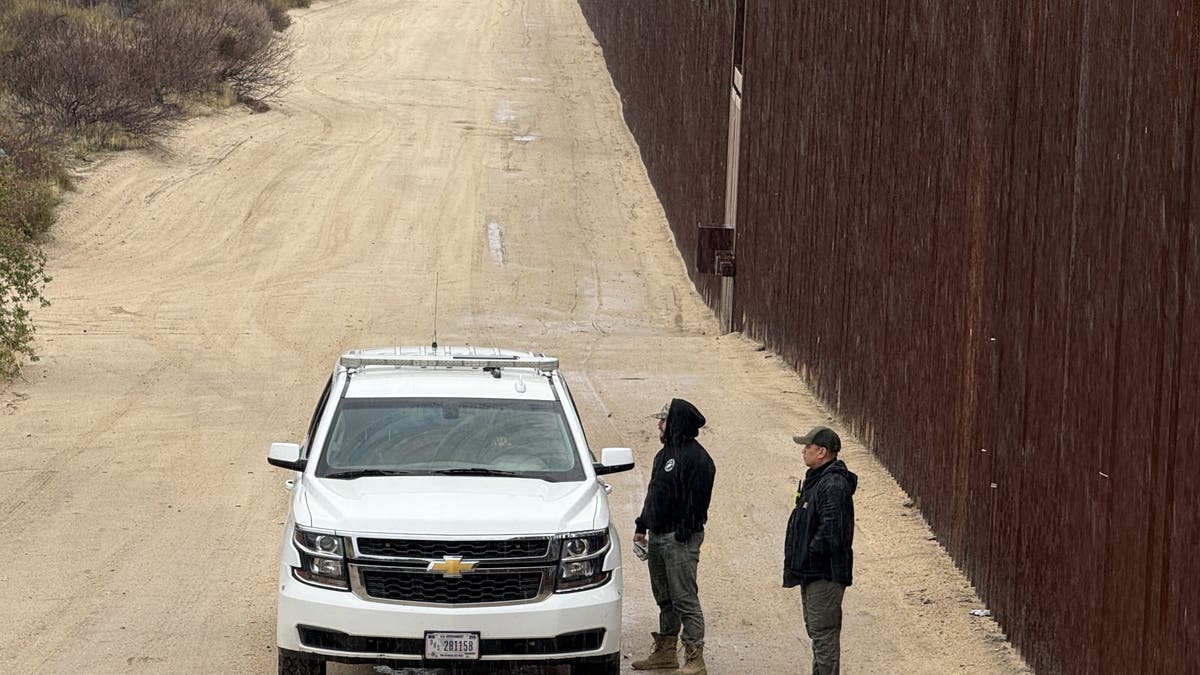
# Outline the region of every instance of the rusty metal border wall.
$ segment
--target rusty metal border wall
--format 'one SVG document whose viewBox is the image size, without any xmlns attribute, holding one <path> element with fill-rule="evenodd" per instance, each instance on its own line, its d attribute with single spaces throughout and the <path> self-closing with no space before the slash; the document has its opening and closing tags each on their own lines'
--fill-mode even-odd
<svg viewBox="0 0 1200 675">
<path fill-rule="evenodd" d="M 1028 3 L 892 0 L 868 3 L 746 1 L 744 75 L 734 314 L 740 328 L 782 354 L 869 445 L 920 506 L 935 532 L 1032 666 L 1044 673 L 1197 672 L 1200 668 L 1200 585 L 1191 582 L 1200 554 L 1200 248 L 1197 114 L 1200 110 L 1200 6 L 1184 0 Z M 733 3 L 728 0 L 579 0 L 602 47 L 634 134 L 691 271 L 695 223 L 720 220 Z M 712 280 L 699 276 L 699 287 L 713 305 Z"/>
</svg>

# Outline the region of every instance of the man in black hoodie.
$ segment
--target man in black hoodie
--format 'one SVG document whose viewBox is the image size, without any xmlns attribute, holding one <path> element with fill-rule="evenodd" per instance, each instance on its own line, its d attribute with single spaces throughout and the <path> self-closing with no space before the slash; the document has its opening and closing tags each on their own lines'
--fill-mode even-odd
<svg viewBox="0 0 1200 675">
<path fill-rule="evenodd" d="M 658 418 L 662 448 L 655 457 L 642 513 L 636 520 L 634 541 L 648 545 L 647 559 L 653 595 L 660 610 L 659 632 L 653 633 L 655 648 L 649 657 L 633 662 L 633 669 L 679 668 L 673 672 L 679 675 L 705 675 L 706 668 L 703 657 L 704 619 L 698 596 L 697 569 L 714 479 L 715 467 L 705 448 L 695 440 L 706 419 L 693 405 L 683 399 L 672 399 L 663 411 L 653 416 Z M 682 630 L 685 663 L 679 667 L 677 638 Z"/>
<path fill-rule="evenodd" d="M 789 520 L 785 541 L 783 586 L 789 588 L 800 585 L 805 623 L 813 648 L 812 675 L 838 675 L 840 668 L 840 633 L 842 621 L 842 601 L 845 589 L 852 584 L 854 517 L 852 497 L 857 487 L 857 478 L 837 456 L 840 450 L 840 437 L 828 427 L 815 427 L 803 436 L 794 436 L 794 441 L 803 446 L 803 458 L 808 470 L 798 490 L 794 509 Z"/>
</svg>

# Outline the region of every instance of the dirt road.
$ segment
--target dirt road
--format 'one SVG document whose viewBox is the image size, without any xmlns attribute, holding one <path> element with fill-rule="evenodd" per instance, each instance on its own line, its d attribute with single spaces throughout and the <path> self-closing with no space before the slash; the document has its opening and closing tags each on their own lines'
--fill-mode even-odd
<svg viewBox="0 0 1200 675">
<path fill-rule="evenodd" d="M 621 521 L 633 524 L 654 448 L 652 412 L 671 396 L 690 398 L 710 419 L 702 439 L 718 463 L 718 481 L 700 570 L 712 673 L 801 673 L 809 661 L 797 593 L 779 588 L 783 529 L 802 464 L 790 434 L 828 419 L 791 371 L 738 336 L 723 336 L 687 279 L 597 48 L 576 5 L 568 0 L 341 0 L 296 13 L 297 83 L 282 106 L 259 116 L 239 108 L 197 120 L 159 150 L 123 154 L 102 164 L 69 196 L 49 250 L 52 307 L 37 313 L 42 361 L 0 394 L 0 535 L 5 544 L 0 581 L 0 670 L 11 673 L 273 673 L 276 546 L 285 509 L 284 474 L 264 462 L 269 441 L 298 440 L 335 355 L 347 348 L 425 342 L 431 338 L 434 271 L 439 274 L 438 341 L 535 348 L 561 357 L 595 446 L 632 445 L 642 468 L 614 477 L 614 506 Z M 967 615 L 980 605 L 886 471 L 850 438 L 843 458 L 860 476 L 856 582 L 846 596 L 844 655 L 847 673 L 1008 673 L 1023 668 L 991 621 Z M 655 617 L 644 566 L 627 558 L 624 652 L 644 649 Z M 371 673 L 375 668 L 334 666 L 331 673 Z"/>
</svg>

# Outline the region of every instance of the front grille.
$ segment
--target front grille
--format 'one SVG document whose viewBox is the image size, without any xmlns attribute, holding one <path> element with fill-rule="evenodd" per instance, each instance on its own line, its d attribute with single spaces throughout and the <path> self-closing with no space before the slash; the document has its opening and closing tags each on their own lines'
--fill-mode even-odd
<svg viewBox="0 0 1200 675">
<path fill-rule="evenodd" d="M 358 538 L 357 543 L 358 552 L 365 556 L 425 559 L 440 559 L 446 556 L 456 556 L 473 559 L 512 558 L 547 558 L 550 538 L 461 541 L 384 539 L 376 538 Z"/>
<path fill-rule="evenodd" d="M 458 578 L 447 578 L 440 574 L 432 574 L 418 571 L 375 569 L 365 569 L 360 573 L 366 594 L 373 598 L 393 601 L 452 604 L 519 602 L 537 598 L 541 586 L 543 574 L 539 571 L 486 574 L 475 573 Z"/>
<path fill-rule="evenodd" d="M 420 638 L 401 638 L 362 636 L 299 625 L 300 641 L 307 647 L 354 653 L 388 654 L 400 656 L 424 656 L 424 640 Z M 560 654 L 593 651 L 602 647 L 606 629 L 600 628 L 558 635 L 550 638 L 508 639 L 480 639 L 480 654 L 484 656 L 516 656 Z"/>
</svg>

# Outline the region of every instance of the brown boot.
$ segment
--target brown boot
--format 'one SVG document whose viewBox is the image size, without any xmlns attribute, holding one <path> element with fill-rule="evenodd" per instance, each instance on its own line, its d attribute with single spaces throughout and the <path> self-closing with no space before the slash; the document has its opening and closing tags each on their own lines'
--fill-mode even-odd
<svg viewBox="0 0 1200 675">
<path fill-rule="evenodd" d="M 679 664 L 678 657 L 678 635 L 665 635 L 652 632 L 655 644 L 653 652 L 647 658 L 632 662 L 632 668 L 636 670 L 649 670 L 654 669 L 677 668 Z"/>
<path fill-rule="evenodd" d="M 703 655 L 704 645 L 701 644 L 685 642 L 684 647 L 685 663 L 671 675 L 707 675 L 707 670 Z"/>
</svg>

